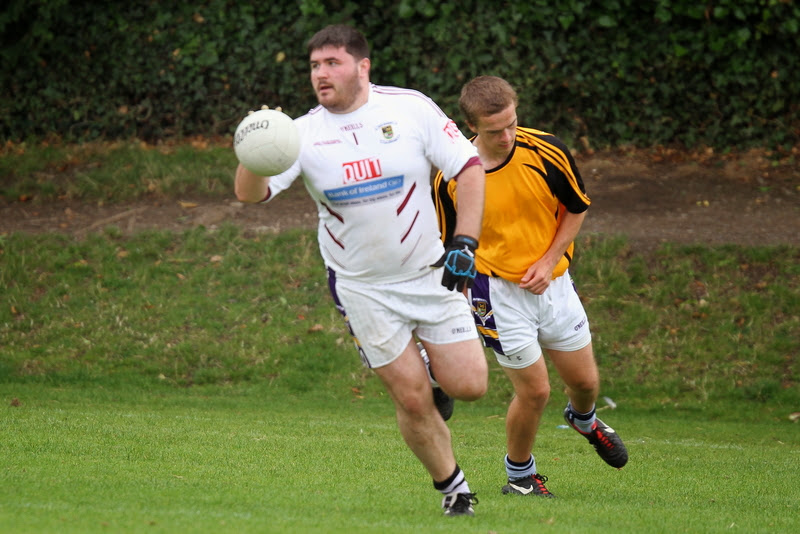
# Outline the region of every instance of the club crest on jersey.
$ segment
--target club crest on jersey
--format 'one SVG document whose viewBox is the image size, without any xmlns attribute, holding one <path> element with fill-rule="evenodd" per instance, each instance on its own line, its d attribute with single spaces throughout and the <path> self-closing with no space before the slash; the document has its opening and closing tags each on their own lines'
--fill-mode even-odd
<svg viewBox="0 0 800 534">
<path fill-rule="evenodd" d="M 398 138 L 397 132 L 395 130 L 396 122 L 392 122 L 388 123 L 384 123 L 377 126 L 376 129 L 380 134 L 380 142 L 385 144 L 386 143 L 391 143 L 397 140 Z"/>
</svg>

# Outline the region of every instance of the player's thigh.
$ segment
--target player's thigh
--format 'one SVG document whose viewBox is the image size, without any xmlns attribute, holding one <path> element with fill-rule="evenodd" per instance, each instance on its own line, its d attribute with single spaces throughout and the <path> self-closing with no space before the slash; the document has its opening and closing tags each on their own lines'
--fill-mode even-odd
<svg viewBox="0 0 800 534">
<path fill-rule="evenodd" d="M 444 344 L 439 344 L 423 341 L 430 360 L 432 369 L 437 381 L 443 390 L 453 397 L 465 400 L 476 399 L 485 393 L 488 383 L 488 365 L 483 346 L 478 337 Z"/>
<path fill-rule="evenodd" d="M 410 340 L 408 344 L 398 357 L 386 364 L 374 369 L 374 371 L 381 380 L 390 396 L 398 408 L 406 412 L 423 413 L 431 407 L 433 401 L 430 392 L 430 383 L 425 366 L 414 341 Z"/>
<path fill-rule="evenodd" d="M 551 349 L 545 349 L 550 360 L 565 384 L 570 388 L 576 390 L 589 390 L 596 389 L 599 384 L 599 371 L 594 356 L 592 344 L 590 343 L 581 348 L 573 351 L 562 351 Z"/>
</svg>

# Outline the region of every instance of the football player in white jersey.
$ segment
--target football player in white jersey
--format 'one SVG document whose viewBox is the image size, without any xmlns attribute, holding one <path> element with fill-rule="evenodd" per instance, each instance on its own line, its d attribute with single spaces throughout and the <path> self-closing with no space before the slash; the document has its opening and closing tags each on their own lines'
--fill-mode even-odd
<svg viewBox="0 0 800 534">
<path fill-rule="evenodd" d="M 477 247 L 483 212 L 485 175 L 476 150 L 432 100 L 414 90 L 371 84 L 369 50 L 365 36 L 349 26 L 335 25 L 322 29 L 309 40 L 310 77 L 319 105 L 296 120 L 301 139 L 300 157 L 290 170 L 273 177 L 256 176 L 239 164 L 234 185 L 238 199 L 247 202 L 268 202 L 300 176 L 317 207 L 319 217 L 318 238 L 320 251 L 328 271 L 330 292 L 350 331 L 364 363 L 380 377 L 395 406 L 398 424 L 402 437 L 433 478 L 434 487 L 444 495 L 442 505 L 445 515 L 471 515 L 477 501 L 455 459 L 449 429 L 434 405 L 430 377 L 416 340 L 427 353 L 431 372 L 442 389 L 457 400 L 477 400 L 487 391 L 488 364 L 463 291 L 470 286 L 475 276 L 474 253 Z M 441 242 L 429 185 L 432 165 L 441 170 L 448 179 L 456 180 L 459 207 L 454 236 L 445 248 Z"/>
</svg>

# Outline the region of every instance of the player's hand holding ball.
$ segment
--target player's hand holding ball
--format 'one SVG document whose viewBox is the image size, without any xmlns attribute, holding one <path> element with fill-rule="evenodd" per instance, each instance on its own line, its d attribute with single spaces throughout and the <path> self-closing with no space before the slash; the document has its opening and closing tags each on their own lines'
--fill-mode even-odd
<svg viewBox="0 0 800 534">
<path fill-rule="evenodd" d="M 292 118 L 282 112 L 281 108 L 271 109 L 263 105 L 261 110 L 249 112 L 236 128 L 233 143 L 235 153 L 240 163 L 248 170 L 260 176 L 273 176 L 286 171 L 293 165 L 299 156 L 300 142 L 298 130 Z"/>
</svg>

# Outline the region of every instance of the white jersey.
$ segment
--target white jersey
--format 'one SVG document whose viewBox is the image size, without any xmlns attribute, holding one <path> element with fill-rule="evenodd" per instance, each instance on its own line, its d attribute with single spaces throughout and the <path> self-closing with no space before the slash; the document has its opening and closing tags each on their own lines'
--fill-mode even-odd
<svg viewBox="0 0 800 534">
<path fill-rule="evenodd" d="M 338 277 L 370 282 L 392 282 L 408 280 L 422 275 L 444 252 L 430 190 L 430 176 L 432 165 L 440 169 L 448 180 L 459 173 L 470 159 L 478 155 L 476 149 L 432 100 L 416 90 L 371 85 L 367 104 L 349 114 L 334 114 L 319 105 L 295 120 L 302 140 L 299 160 L 286 172 L 270 179 L 270 200 L 302 174 L 307 189 L 317 205 L 319 218 L 318 239 L 321 254 L 327 267 L 333 269 Z"/>
</svg>

